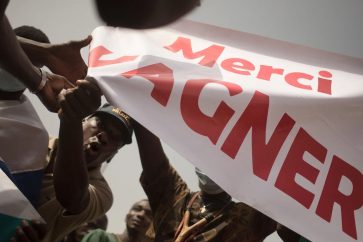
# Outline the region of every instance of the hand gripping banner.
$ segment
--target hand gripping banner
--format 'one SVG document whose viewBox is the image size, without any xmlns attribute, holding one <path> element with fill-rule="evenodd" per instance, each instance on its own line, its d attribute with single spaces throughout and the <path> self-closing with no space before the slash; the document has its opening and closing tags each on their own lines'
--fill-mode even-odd
<svg viewBox="0 0 363 242">
<path fill-rule="evenodd" d="M 100 27 L 94 31 L 89 60 L 89 75 L 95 78 L 110 104 L 119 106 L 157 135 L 196 166 L 203 170 L 216 182 L 235 198 L 250 205 L 313 241 L 363 241 L 363 127 L 363 60 L 287 43 L 245 33 L 188 21 L 182 21 L 166 28 L 145 31 Z"/>
</svg>

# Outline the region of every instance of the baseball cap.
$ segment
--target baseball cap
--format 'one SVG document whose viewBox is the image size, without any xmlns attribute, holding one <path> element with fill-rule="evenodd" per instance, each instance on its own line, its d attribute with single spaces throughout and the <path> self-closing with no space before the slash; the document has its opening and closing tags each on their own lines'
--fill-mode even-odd
<svg viewBox="0 0 363 242">
<path fill-rule="evenodd" d="M 126 129 L 128 133 L 128 134 L 125 139 L 125 144 L 130 144 L 132 141 L 133 128 L 131 122 L 131 117 L 120 109 L 113 106 L 107 103 L 106 103 L 95 112 L 92 116 L 95 115 L 100 114 L 100 113 L 113 116 L 115 118 L 123 124 Z"/>
</svg>

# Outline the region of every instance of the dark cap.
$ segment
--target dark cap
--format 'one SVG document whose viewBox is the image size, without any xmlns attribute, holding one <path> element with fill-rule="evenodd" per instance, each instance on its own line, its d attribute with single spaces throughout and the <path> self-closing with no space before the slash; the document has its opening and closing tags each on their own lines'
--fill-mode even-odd
<svg viewBox="0 0 363 242">
<path fill-rule="evenodd" d="M 133 128 L 131 122 L 131 117 L 120 109 L 110 105 L 111 104 L 106 103 L 96 111 L 93 115 L 98 115 L 96 114 L 100 113 L 108 115 L 111 115 L 117 119 L 119 122 L 120 120 L 122 124 L 126 129 L 128 133 L 128 134 L 125 138 L 125 144 L 130 144 L 132 141 Z"/>
</svg>

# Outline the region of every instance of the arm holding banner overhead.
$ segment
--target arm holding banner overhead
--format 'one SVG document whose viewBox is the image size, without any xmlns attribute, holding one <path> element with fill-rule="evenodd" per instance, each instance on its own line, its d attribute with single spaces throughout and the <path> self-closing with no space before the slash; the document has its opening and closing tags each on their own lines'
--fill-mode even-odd
<svg viewBox="0 0 363 242">
<path fill-rule="evenodd" d="M 64 88 L 72 87 L 65 78 L 61 76 L 49 73 L 41 72 L 38 68 L 34 66 L 21 48 L 7 18 L 4 14 L 0 22 L 0 44 L 0 66 L 23 82 L 29 89 L 34 92 L 46 107 L 49 111 L 56 112 L 59 108 L 57 98 L 58 93 Z"/>
<path fill-rule="evenodd" d="M 160 141 L 158 137 L 153 134 L 148 130 L 140 124 L 137 121 L 133 120 L 133 125 L 135 134 L 137 141 L 143 172 L 147 176 L 151 176 L 149 175 L 157 174 L 160 169 L 166 167 L 169 163 L 167 158 L 165 154 Z"/>
<path fill-rule="evenodd" d="M 41 59 L 43 64 L 49 67 L 52 71 L 61 75 L 65 75 L 74 81 L 84 77 L 87 68 L 80 55 L 79 50 L 90 43 L 91 39 L 90 37 L 78 42 L 71 42 L 61 45 L 43 45 L 36 42 L 31 43 L 22 38 L 21 47 L 5 14 L 5 10 L 9 1 L 4 0 L 0 2 L 0 37 L 0 63 L 1 67 L 19 79 L 32 91 L 36 94 L 49 111 L 57 112 L 59 108 L 57 97 L 58 93 L 64 88 L 69 88 L 73 86 L 62 76 L 44 72 L 33 65 L 29 59 L 28 56 L 32 59 Z"/>
<path fill-rule="evenodd" d="M 84 80 L 77 82 L 77 87 L 72 89 L 64 90 L 60 93 L 60 100 L 61 112 L 59 113 L 60 119 L 59 142 L 56 160 L 54 166 L 54 185 L 57 199 L 66 211 L 71 214 L 76 214 L 83 210 L 88 205 L 90 197 L 89 190 L 89 181 L 86 160 L 84 152 L 83 141 L 84 134 L 83 133 L 82 120 L 96 110 L 99 106 L 101 102 L 100 91 L 96 85 L 90 82 Z"/>
</svg>

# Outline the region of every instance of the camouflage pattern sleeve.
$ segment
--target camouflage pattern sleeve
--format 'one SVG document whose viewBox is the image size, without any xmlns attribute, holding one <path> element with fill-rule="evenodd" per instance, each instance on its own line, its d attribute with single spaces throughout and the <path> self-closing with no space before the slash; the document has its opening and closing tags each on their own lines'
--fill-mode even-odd
<svg viewBox="0 0 363 242">
<path fill-rule="evenodd" d="M 187 193 L 189 192 L 188 188 L 186 184 L 169 162 L 163 167 L 160 167 L 158 174 L 152 174 L 147 177 L 146 178 L 145 173 L 142 173 L 140 180 L 142 186 L 149 200 L 151 208 L 154 213 L 160 209 L 160 205 L 166 209 L 169 209 L 173 207 L 174 203 Z"/>
<path fill-rule="evenodd" d="M 263 241 L 269 234 L 273 233 L 276 229 L 276 222 L 263 214 L 243 203 L 235 203 L 233 208 L 228 211 L 227 215 L 226 215 L 230 225 L 224 229 L 218 238 L 220 239 L 216 241 L 235 242 L 254 242 Z"/>
</svg>

